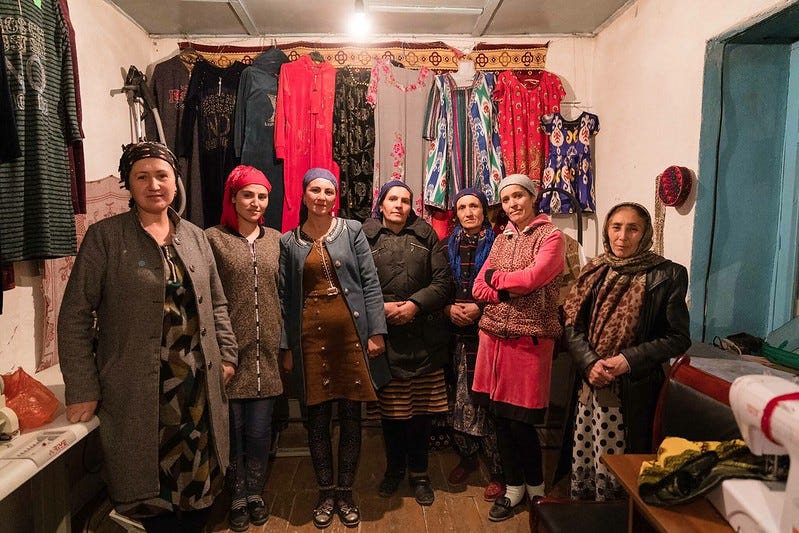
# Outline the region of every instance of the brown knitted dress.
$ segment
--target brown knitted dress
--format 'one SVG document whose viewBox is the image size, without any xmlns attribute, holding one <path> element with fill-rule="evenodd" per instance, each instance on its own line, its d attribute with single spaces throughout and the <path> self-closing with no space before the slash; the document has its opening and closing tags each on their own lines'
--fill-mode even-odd
<svg viewBox="0 0 799 533">
<path fill-rule="evenodd" d="M 302 316 L 302 348 L 306 387 L 306 405 L 315 405 L 329 400 L 344 399 L 355 401 L 375 401 L 377 397 L 372 385 L 365 357 L 365 348 L 361 346 L 352 316 L 344 298 L 330 257 L 325 247 L 316 241 L 306 259 L 303 275 L 303 286 L 305 294 Z"/>
</svg>

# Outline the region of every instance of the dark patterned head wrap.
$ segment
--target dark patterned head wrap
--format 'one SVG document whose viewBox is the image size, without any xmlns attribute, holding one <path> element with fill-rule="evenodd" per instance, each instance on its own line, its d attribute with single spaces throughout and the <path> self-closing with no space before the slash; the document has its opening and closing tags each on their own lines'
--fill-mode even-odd
<svg viewBox="0 0 799 533">
<path fill-rule="evenodd" d="M 380 205 L 384 200 L 390 189 L 394 187 L 402 187 L 409 191 L 412 206 L 413 204 L 413 192 L 407 184 L 399 180 L 391 180 L 384 184 L 381 188 L 376 202 L 373 209 L 372 217 L 382 221 L 383 216 L 380 210 Z M 411 221 L 415 214 L 412 208 L 408 220 Z"/>
<path fill-rule="evenodd" d="M 481 191 L 471 187 L 462 190 L 457 194 L 454 200 L 457 214 L 457 202 L 463 197 L 469 195 L 474 196 L 479 200 L 483 210 L 483 222 L 481 230 L 481 234 L 475 252 L 474 265 L 471 282 L 473 281 L 488 256 L 494 241 L 495 236 L 488 218 L 488 205 L 486 195 Z M 454 279 L 458 283 L 462 283 L 461 258 L 459 251 L 460 242 L 464 232 L 464 230 L 456 215 L 456 223 L 453 232 L 448 241 L 449 260 Z"/>
<path fill-rule="evenodd" d="M 124 185 L 126 189 L 130 189 L 130 173 L 134 164 L 141 159 L 152 158 L 157 158 L 166 161 L 173 168 L 176 178 L 179 176 L 178 166 L 176 157 L 168 147 L 160 143 L 145 141 L 146 142 L 133 143 L 123 146 L 123 152 L 119 164 L 120 180 Z"/>
</svg>

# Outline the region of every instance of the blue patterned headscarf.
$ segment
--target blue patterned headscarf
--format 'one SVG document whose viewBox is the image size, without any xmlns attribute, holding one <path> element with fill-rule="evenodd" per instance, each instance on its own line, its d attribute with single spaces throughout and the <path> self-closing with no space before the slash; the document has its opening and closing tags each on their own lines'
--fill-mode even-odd
<svg viewBox="0 0 799 533">
<path fill-rule="evenodd" d="M 469 195 L 474 196 L 480 201 L 483 211 L 484 218 L 481 231 L 484 232 L 484 237 L 479 239 L 475 252 L 475 263 L 471 278 L 468 283 L 473 282 L 488 256 L 494 241 L 495 236 L 488 218 L 488 206 L 486 196 L 480 191 L 474 188 L 467 188 L 460 191 L 456 196 L 453 203 L 456 207 L 460 198 Z M 454 228 L 453 232 L 448 241 L 449 260 L 454 279 L 456 283 L 463 283 L 461 276 L 461 259 L 459 251 L 460 242 L 463 236 L 464 230 L 456 215 L 457 222 Z"/>
</svg>

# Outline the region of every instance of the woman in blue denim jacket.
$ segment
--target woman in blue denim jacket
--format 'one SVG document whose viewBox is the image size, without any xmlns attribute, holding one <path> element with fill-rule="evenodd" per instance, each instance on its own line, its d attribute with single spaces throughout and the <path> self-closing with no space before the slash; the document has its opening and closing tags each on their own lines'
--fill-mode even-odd
<svg viewBox="0 0 799 533">
<path fill-rule="evenodd" d="M 284 328 L 281 342 L 283 370 L 290 373 L 295 390 L 307 405 L 309 446 L 320 492 L 318 504 L 313 512 L 313 522 L 319 528 L 327 528 L 336 512 L 345 526 L 353 527 L 360 522 L 360 513 L 353 500 L 352 489 L 360 447 L 360 429 L 361 402 L 376 400 L 376 390 L 389 381 L 391 377 L 384 354 L 386 326 L 382 293 L 370 248 L 359 222 L 331 216 L 338 188 L 337 179 L 327 169 L 311 168 L 305 175 L 299 226 L 281 236 L 280 285 Z M 338 401 L 340 432 L 338 482 L 334 484 L 330 427 L 333 401 Z"/>
</svg>

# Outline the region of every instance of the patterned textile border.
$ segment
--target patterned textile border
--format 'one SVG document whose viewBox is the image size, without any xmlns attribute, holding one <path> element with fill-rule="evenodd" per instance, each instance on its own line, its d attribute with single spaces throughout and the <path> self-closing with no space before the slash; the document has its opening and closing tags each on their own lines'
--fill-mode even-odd
<svg viewBox="0 0 799 533">
<path fill-rule="evenodd" d="M 545 69 L 548 44 L 502 44 L 496 45 L 484 43 L 478 43 L 466 57 L 474 62 L 477 69 L 489 71 L 518 70 L 541 70 Z"/>
<path fill-rule="evenodd" d="M 44 260 L 43 263 L 41 288 L 44 302 L 44 321 L 42 347 L 42 354 L 36 369 L 38 372 L 58 363 L 57 332 L 57 323 L 65 287 L 73 267 L 75 256 Z M 86 182 L 86 198 L 87 214 L 75 214 L 77 241 L 79 247 L 89 225 L 108 217 L 128 210 L 129 192 L 120 187 L 119 177 L 107 175 L 104 179 Z"/>
<path fill-rule="evenodd" d="M 515 45 L 511 44 L 493 45 L 478 43 L 470 54 L 464 56 L 460 51 L 441 41 L 424 43 L 406 43 L 398 41 L 371 44 L 367 46 L 352 45 L 347 43 L 324 43 L 300 41 L 276 45 L 293 61 L 313 51 L 321 53 L 325 60 L 331 63 L 334 67 L 371 68 L 375 59 L 386 58 L 398 60 L 409 68 L 417 68 L 426 67 L 439 72 L 458 69 L 458 60 L 465 57 L 473 60 L 477 69 L 488 71 L 544 69 L 548 44 Z M 218 45 L 206 45 L 182 41 L 177 44 L 181 50 L 192 48 L 204 58 L 217 66 L 225 68 L 237 60 L 249 65 L 262 52 L 271 46 L 259 46 L 253 47 Z"/>
</svg>

